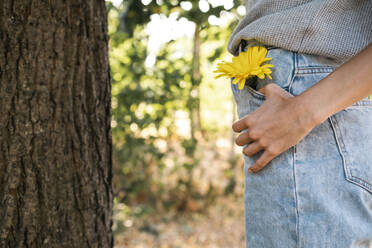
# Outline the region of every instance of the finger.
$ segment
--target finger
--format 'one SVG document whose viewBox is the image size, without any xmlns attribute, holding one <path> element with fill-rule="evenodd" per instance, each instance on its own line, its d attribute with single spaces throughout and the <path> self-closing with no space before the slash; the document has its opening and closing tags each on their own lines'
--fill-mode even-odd
<svg viewBox="0 0 372 248">
<path fill-rule="evenodd" d="M 245 122 L 245 119 L 243 118 L 239 120 L 234 123 L 233 122 L 232 128 L 234 132 L 240 132 L 247 128 L 247 126 Z"/>
<path fill-rule="evenodd" d="M 250 144 L 245 148 L 243 149 L 243 153 L 247 156 L 251 156 L 262 150 L 263 148 L 258 142 L 254 142 Z"/>
<path fill-rule="evenodd" d="M 252 125 L 254 122 L 253 112 L 239 120 L 235 122 L 232 126 L 233 131 L 238 132 L 240 132 Z"/>
<path fill-rule="evenodd" d="M 241 134 L 235 139 L 235 143 L 239 146 L 243 146 L 253 141 L 250 137 L 249 138 L 248 132 L 245 132 Z"/>
<path fill-rule="evenodd" d="M 259 159 L 256 160 L 256 161 L 248 170 L 249 173 L 255 173 L 259 171 L 267 165 L 276 155 L 272 155 L 274 154 L 268 152 L 268 150 L 265 150 L 263 154 L 261 155 Z"/>
<path fill-rule="evenodd" d="M 264 88 L 260 88 L 258 91 L 261 93 L 265 95 L 265 89 Z"/>
</svg>

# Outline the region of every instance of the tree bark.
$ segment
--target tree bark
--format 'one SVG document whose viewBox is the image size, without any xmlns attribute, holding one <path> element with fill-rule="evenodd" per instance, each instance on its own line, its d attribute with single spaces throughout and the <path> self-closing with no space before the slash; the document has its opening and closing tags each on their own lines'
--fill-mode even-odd
<svg viewBox="0 0 372 248">
<path fill-rule="evenodd" d="M 108 42 L 106 9 L 104 0 L 47 0 L 1 0 L 0 5 L 0 247 L 113 247 L 112 221 L 112 147 L 110 123 L 111 119 L 111 80 L 108 57 Z"/>
<path fill-rule="evenodd" d="M 200 64 L 200 48 L 201 44 L 200 37 L 200 24 L 195 23 L 195 31 L 193 41 L 193 48 L 192 71 L 192 85 L 190 95 L 191 102 L 190 106 L 191 126 L 191 137 L 194 138 L 196 133 L 199 133 L 199 136 L 203 137 L 202 129 L 201 124 L 200 98 L 200 85 L 201 81 Z"/>
</svg>

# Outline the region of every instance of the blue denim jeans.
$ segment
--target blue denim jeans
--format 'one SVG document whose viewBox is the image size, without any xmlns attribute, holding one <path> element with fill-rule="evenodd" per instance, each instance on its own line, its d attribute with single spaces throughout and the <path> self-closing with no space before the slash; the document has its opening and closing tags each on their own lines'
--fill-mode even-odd
<svg viewBox="0 0 372 248">
<path fill-rule="evenodd" d="M 247 169 L 262 155 L 261 151 L 249 157 L 244 155 L 244 195 L 246 248 L 331 248 L 372 247 L 372 102 L 367 97 L 333 115 L 316 127 L 306 136 L 295 145 L 270 161 L 265 168 L 255 174 L 248 174 Z M 300 94 L 335 70 L 340 65 L 328 58 L 297 53 L 274 47 L 268 47 L 268 56 L 273 58 L 271 62 L 274 66 L 271 81 L 295 96 Z M 239 90 L 237 85 L 231 84 L 239 119 L 258 109 L 266 97 L 251 85 L 266 83 L 260 79 L 254 78 L 247 81 L 243 90 Z"/>
</svg>

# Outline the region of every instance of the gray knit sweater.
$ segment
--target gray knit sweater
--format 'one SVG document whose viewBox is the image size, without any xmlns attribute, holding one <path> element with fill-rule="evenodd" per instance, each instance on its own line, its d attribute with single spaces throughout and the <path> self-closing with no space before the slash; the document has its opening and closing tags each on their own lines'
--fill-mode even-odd
<svg viewBox="0 0 372 248">
<path fill-rule="evenodd" d="M 333 58 L 341 63 L 345 62 L 364 48 L 372 41 L 372 0 L 246 0 L 246 16 L 239 23 L 233 32 L 228 44 L 228 51 L 234 55 L 237 55 L 239 42 L 243 39 L 248 40 L 255 40 L 261 43 L 278 47 L 297 52 L 325 56 Z"/>
</svg>

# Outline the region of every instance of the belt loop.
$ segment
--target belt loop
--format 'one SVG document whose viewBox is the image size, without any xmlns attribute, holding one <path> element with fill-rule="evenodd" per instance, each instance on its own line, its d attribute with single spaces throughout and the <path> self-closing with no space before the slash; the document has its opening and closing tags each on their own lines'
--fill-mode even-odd
<svg viewBox="0 0 372 248">
<path fill-rule="evenodd" d="M 288 91 L 292 94 L 292 85 L 295 77 L 297 73 L 298 61 L 298 53 L 296 52 L 291 52 L 292 54 L 293 59 L 292 62 L 293 63 L 292 68 L 292 72 L 288 79 L 289 81 Z"/>
<path fill-rule="evenodd" d="M 294 57 L 293 64 L 294 62 L 293 68 L 294 66 L 294 71 L 297 72 L 298 64 L 298 52 L 294 52 L 293 55 L 294 53 Z"/>
</svg>

